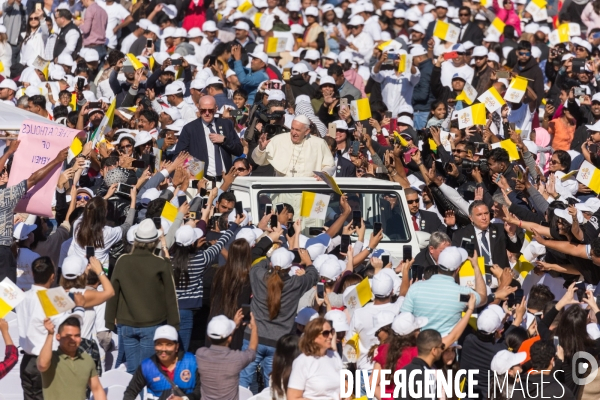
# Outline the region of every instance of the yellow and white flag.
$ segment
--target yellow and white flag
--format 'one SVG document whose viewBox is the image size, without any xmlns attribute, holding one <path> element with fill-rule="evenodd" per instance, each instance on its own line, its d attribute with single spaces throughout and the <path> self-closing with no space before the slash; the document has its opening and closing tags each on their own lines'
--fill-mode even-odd
<svg viewBox="0 0 600 400">
<path fill-rule="evenodd" d="M 459 129 L 464 129 L 476 125 L 486 125 L 486 111 L 485 107 L 483 103 L 478 103 L 471 106 L 458 111 Z"/>
<path fill-rule="evenodd" d="M 283 52 L 285 51 L 288 38 L 278 37 L 270 37 L 267 39 L 267 43 L 265 47 L 265 52 L 268 53 L 278 53 Z"/>
<path fill-rule="evenodd" d="M 499 37 L 503 35 L 505 26 L 506 25 L 500 18 L 496 17 L 488 28 L 488 34 L 492 34 Z"/>
<path fill-rule="evenodd" d="M 477 98 L 478 100 L 485 105 L 486 109 L 490 112 L 494 112 L 502 107 L 506 102 L 494 87 L 492 87 Z"/>
<path fill-rule="evenodd" d="M 200 180 L 204 178 L 205 162 L 201 161 L 193 157 L 190 157 L 186 162 L 187 169 L 194 177 L 194 179 Z"/>
<path fill-rule="evenodd" d="M 353 100 L 350 105 L 350 109 L 352 118 L 356 121 L 360 121 L 367 120 L 372 117 L 369 100 L 368 98 L 364 98 L 357 100 Z"/>
<path fill-rule="evenodd" d="M 69 296 L 61 286 L 49 289 L 38 291 L 37 295 L 39 299 L 46 317 L 50 318 L 64 312 L 69 311 L 75 307 L 75 303 Z"/>
<path fill-rule="evenodd" d="M 358 284 L 353 287 L 349 292 L 344 294 L 343 299 L 344 304 L 349 310 L 351 312 L 362 307 L 370 301 L 373 297 L 373 296 L 368 278 L 366 278 Z"/>
<path fill-rule="evenodd" d="M 326 172 L 322 171 L 313 171 L 313 174 L 319 178 L 329 186 L 333 191 L 341 196 L 343 195 L 343 192 L 342 192 L 334 178 Z"/>
<path fill-rule="evenodd" d="M 460 267 L 459 272 L 460 285 L 469 287 L 474 288 L 475 279 L 474 274 L 474 268 L 470 260 L 466 260 Z M 484 257 L 478 257 L 478 265 L 483 276 L 485 274 Z"/>
<path fill-rule="evenodd" d="M 402 51 L 399 55 L 399 57 L 398 72 L 402 73 L 403 72 L 408 72 L 411 70 L 412 66 L 412 56 L 408 55 L 405 51 Z"/>
<path fill-rule="evenodd" d="M 90 136 L 89 140 L 96 146 L 97 146 L 104 137 L 104 136 L 112 127 L 114 119 L 114 115 L 116 107 L 116 97 L 114 97 L 111 102 L 102 120 L 98 127 Z"/>
<path fill-rule="evenodd" d="M 553 46 L 560 43 L 564 43 L 569 42 L 571 37 L 581 36 L 581 30 L 578 24 L 572 23 L 564 23 L 566 24 L 561 24 L 558 28 L 552 31 L 549 36 L 549 41 Z"/>
<path fill-rule="evenodd" d="M 466 81 L 463 90 L 456 98 L 456 100 L 461 100 L 465 101 L 468 105 L 472 105 L 475 100 L 476 100 L 477 96 L 477 92 L 473 86 L 467 82 Z"/>
<path fill-rule="evenodd" d="M 68 151 L 67 162 L 70 163 L 76 156 L 80 154 L 83 148 L 83 146 L 81 140 L 77 137 L 75 137 Z"/>
<path fill-rule="evenodd" d="M 441 39 L 451 43 L 457 43 L 459 39 L 460 29 L 456 26 L 450 23 L 447 23 L 443 21 L 437 20 L 434 29 L 433 35 Z"/>
<path fill-rule="evenodd" d="M 513 268 L 513 270 L 517 272 L 520 277 L 518 280 L 522 282 L 524 280 L 531 270 L 533 270 L 535 266 L 530 262 L 522 255 L 521 254 L 518 260 L 518 261 Z"/>
<path fill-rule="evenodd" d="M 131 62 L 133 67 L 136 71 L 141 68 L 144 68 L 143 64 L 138 60 L 136 56 L 131 53 L 129 53 L 128 52 L 127 57 L 130 61 Z"/>
<path fill-rule="evenodd" d="M 326 219 L 327 210 L 330 199 L 330 195 L 317 193 L 302 191 L 301 207 L 301 211 L 300 216 L 302 217 L 320 219 Z"/>
<path fill-rule="evenodd" d="M 161 213 L 161 216 L 171 222 L 174 222 L 178 212 L 178 208 L 168 201 L 165 204 Z"/>
<path fill-rule="evenodd" d="M 510 161 L 515 161 L 520 159 L 520 157 L 517 146 L 516 145 L 512 140 L 508 139 L 502 141 L 494 143 L 491 145 L 492 149 L 500 147 L 506 150 L 509 156 Z"/>
<path fill-rule="evenodd" d="M 548 17 L 547 8 L 547 2 L 544 0 L 531 0 L 527 6 L 526 5 L 525 11 L 531 14 L 534 21 L 536 22 L 543 21 L 547 21 Z"/>
<path fill-rule="evenodd" d="M 511 81 L 507 90 L 504 97 L 505 100 L 514 103 L 519 103 L 522 99 L 527 89 L 528 81 L 525 77 L 517 76 Z"/>
<path fill-rule="evenodd" d="M 343 345 L 343 350 L 344 362 L 352 363 L 356 363 L 360 354 L 359 345 L 359 337 L 357 332 Z"/>
<path fill-rule="evenodd" d="M 2 281 L 0 283 L 0 318 L 3 318 L 21 302 L 24 298 L 24 292 L 18 287 L 7 277 Z"/>
<path fill-rule="evenodd" d="M 579 171 L 577 175 L 576 180 L 581 183 L 588 187 L 596 193 L 600 193 L 600 170 L 595 167 L 590 163 L 588 161 L 584 161 L 580 166 Z"/>
</svg>

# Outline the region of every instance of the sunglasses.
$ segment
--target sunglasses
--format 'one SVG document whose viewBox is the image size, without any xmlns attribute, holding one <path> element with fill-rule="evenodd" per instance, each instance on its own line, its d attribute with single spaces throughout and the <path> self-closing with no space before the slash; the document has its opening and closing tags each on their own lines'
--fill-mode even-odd
<svg viewBox="0 0 600 400">
<path fill-rule="evenodd" d="M 128 145 L 120 146 L 121 150 L 122 149 L 132 148 L 134 146 L 130 144 Z"/>
<path fill-rule="evenodd" d="M 29 21 L 39 21 L 39 17 L 31 17 L 30 16 Z"/>
<path fill-rule="evenodd" d="M 325 330 L 321 332 L 321 335 L 326 338 L 327 338 L 331 335 L 332 335 L 334 331 L 333 329 L 331 330 Z"/>
<path fill-rule="evenodd" d="M 242 167 L 235 169 L 239 172 L 243 172 L 247 170 L 246 168 L 241 168 Z"/>
<path fill-rule="evenodd" d="M 75 197 L 77 201 L 83 200 L 88 201 L 90 200 L 90 197 L 89 196 L 85 196 L 84 194 L 84 196 L 79 195 Z"/>
<path fill-rule="evenodd" d="M 482 60 L 487 56 L 477 56 L 473 58 L 477 61 Z"/>
<path fill-rule="evenodd" d="M 453 149 L 452 152 L 455 153 L 460 153 L 465 152 L 465 153 L 468 151 L 464 150 L 458 149 Z"/>
<path fill-rule="evenodd" d="M 215 110 L 213 109 L 201 109 L 199 110 L 201 114 L 214 114 L 215 112 Z"/>
<path fill-rule="evenodd" d="M 462 56 L 463 56 L 467 53 L 463 52 L 457 52 L 457 55 Z"/>
<path fill-rule="evenodd" d="M 577 46 L 576 49 L 576 51 L 582 52 L 583 51 L 587 51 L 587 49 L 583 47 L 579 46 Z"/>
<path fill-rule="evenodd" d="M 419 203 L 419 200 L 417 199 L 415 200 L 407 200 L 407 202 L 408 204 Z"/>
<path fill-rule="evenodd" d="M 531 53 L 529 52 L 519 52 L 518 55 L 521 56 L 527 56 L 527 57 L 531 55 Z"/>
<path fill-rule="evenodd" d="M 470 14 L 466 13 L 462 13 L 458 15 L 461 16 L 470 17 Z"/>
<path fill-rule="evenodd" d="M 555 160 L 550 160 L 550 164 L 554 165 L 559 164 L 560 164 L 560 162 Z"/>
</svg>

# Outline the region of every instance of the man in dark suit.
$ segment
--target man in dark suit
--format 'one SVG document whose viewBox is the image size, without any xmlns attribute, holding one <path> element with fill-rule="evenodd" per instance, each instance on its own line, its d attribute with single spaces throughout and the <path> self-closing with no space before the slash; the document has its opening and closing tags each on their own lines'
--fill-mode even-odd
<svg viewBox="0 0 600 400">
<path fill-rule="evenodd" d="M 199 100 L 198 105 L 201 117 L 185 125 L 180 135 L 176 148 L 176 153 L 186 151 L 199 160 L 205 162 L 204 176 L 214 177 L 220 181 L 222 172 L 227 171 L 232 167 L 232 156 L 240 156 L 243 152 L 243 147 L 231 121 L 213 117 L 217 110 L 216 100 L 212 96 L 206 95 Z"/>
<path fill-rule="evenodd" d="M 445 232 L 447 228 L 441 221 L 436 213 L 423 210 L 419 208 L 420 200 L 417 191 L 410 189 L 405 189 L 405 194 L 411 216 L 411 221 L 408 222 L 413 224 L 415 231 L 423 231 L 431 234 L 436 231 Z"/>
<path fill-rule="evenodd" d="M 436 265 L 438 264 L 438 257 L 443 250 L 447 247 L 451 245 L 451 240 L 449 236 L 445 233 L 441 232 L 435 232 L 431 234 L 428 246 L 422 250 L 416 255 L 414 263 L 415 265 L 419 265 L 425 267 Z"/>
<path fill-rule="evenodd" d="M 459 17 L 460 23 L 459 27 L 460 31 L 459 36 L 459 43 L 470 41 L 477 46 L 481 45 L 484 36 L 482 30 L 478 26 L 478 25 L 471 21 L 472 14 L 469 8 L 465 6 L 459 8 Z"/>
<path fill-rule="evenodd" d="M 327 135 L 324 139 L 325 139 L 334 158 L 336 166 L 335 167 L 335 171 L 333 176 L 338 177 L 356 177 L 356 168 L 352 162 L 341 155 L 337 153 L 337 144 L 335 139 Z M 336 123 L 342 122 L 346 125 L 345 121 L 336 121 Z M 347 129 L 344 131 L 347 132 Z"/>
<path fill-rule="evenodd" d="M 491 224 L 489 208 L 483 201 L 474 201 L 469 208 L 469 214 L 472 224 L 458 230 L 454 232 L 453 236 L 452 245 L 460 247 L 463 238 L 468 239 L 475 244 L 475 248 L 480 256 L 484 257 L 484 264 L 489 265 L 496 264 L 503 268 L 510 267 L 509 261 L 506 250 L 517 253 L 519 253 L 522 246 L 522 235 L 517 235 L 517 226 L 511 226 L 507 231 L 503 224 Z"/>
</svg>

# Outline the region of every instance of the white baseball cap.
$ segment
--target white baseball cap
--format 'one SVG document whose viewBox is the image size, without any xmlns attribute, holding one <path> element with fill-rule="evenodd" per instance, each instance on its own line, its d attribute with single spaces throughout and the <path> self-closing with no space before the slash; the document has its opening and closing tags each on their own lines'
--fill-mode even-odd
<svg viewBox="0 0 600 400">
<path fill-rule="evenodd" d="M 18 89 L 18 88 L 14 80 L 6 78 L 1 82 L 0 83 L 0 89 L 4 89 L 5 88 L 10 89 L 16 92 Z"/>
<path fill-rule="evenodd" d="M 394 11 L 393 17 L 395 18 L 399 18 L 404 19 L 406 15 L 406 13 L 404 9 L 398 9 Z"/>
<path fill-rule="evenodd" d="M 507 373 L 511 368 L 524 362 L 527 357 L 527 352 L 522 352 L 514 353 L 508 350 L 502 350 L 495 354 L 492 360 L 490 365 L 490 369 L 496 373 L 501 375 Z"/>
<path fill-rule="evenodd" d="M 292 75 L 297 75 L 310 72 L 309 71 L 307 65 L 304 63 L 297 63 L 292 69 Z"/>
<path fill-rule="evenodd" d="M 156 341 L 162 339 L 168 340 L 173 342 L 177 342 L 178 340 L 178 335 L 177 331 L 173 326 L 167 325 L 163 325 L 156 329 L 153 340 Z"/>
<path fill-rule="evenodd" d="M 319 12 L 318 8 L 313 6 L 310 6 L 306 8 L 304 12 L 305 16 L 313 16 L 317 17 L 319 16 Z"/>
<path fill-rule="evenodd" d="M 274 100 L 277 101 L 281 101 L 285 100 L 285 95 L 283 91 L 275 89 L 272 89 L 267 91 L 268 97 L 268 101 Z"/>
<path fill-rule="evenodd" d="M 190 246 L 203 236 L 204 232 L 198 228 L 194 228 L 189 225 L 184 225 L 178 229 L 175 234 L 175 242 L 182 246 Z"/>
<path fill-rule="evenodd" d="M 204 22 L 202 26 L 202 31 L 205 32 L 215 32 L 219 30 L 217 27 L 215 22 L 211 20 Z"/>
<path fill-rule="evenodd" d="M 435 2 L 435 7 L 438 8 L 443 8 L 448 9 L 449 7 L 448 2 L 444 0 L 439 0 Z"/>
<path fill-rule="evenodd" d="M 345 120 L 337 120 L 333 122 L 336 126 L 336 130 L 348 130 L 349 128 Z"/>
<path fill-rule="evenodd" d="M 176 33 L 177 33 L 176 28 L 172 27 L 166 27 L 163 31 L 162 36 L 161 34 L 161 39 L 165 39 L 171 37 L 175 37 Z"/>
<path fill-rule="evenodd" d="M 172 83 L 166 86 L 164 95 L 167 96 L 169 95 L 182 94 L 184 93 L 183 90 L 180 85 L 175 83 Z"/>
<path fill-rule="evenodd" d="M 496 312 L 491 309 L 487 308 L 478 315 L 477 321 L 477 329 L 483 333 L 492 334 L 494 333 L 502 327 L 502 320 Z"/>
<path fill-rule="evenodd" d="M 391 327 L 393 331 L 397 334 L 401 336 L 405 336 L 410 334 L 415 331 L 427 325 L 429 319 L 425 317 L 415 317 L 412 313 L 408 312 L 403 312 L 395 317 Z"/>
<path fill-rule="evenodd" d="M 335 82 L 334 78 L 328 75 L 324 76 L 323 75 L 320 79 L 319 85 L 321 86 L 326 85 L 331 85 L 335 86 Z"/>
<path fill-rule="evenodd" d="M 477 46 L 473 48 L 472 58 L 473 57 L 483 57 L 488 55 L 489 51 L 485 46 Z"/>
<path fill-rule="evenodd" d="M 449 246 L 442 251 L 438 257 L 438 265 L 444 269 L 448 271 L 455 271 L 468 259 L 468 255 L 465 249 L 453 246 Z"/>
<path fill-rule="evenodd" d="M 331 310 L 324 315 L 324 318 L 332 323 L 333 329 L 337 332 L 347 332 L 350 328 L 347 319 L 346 315 L 343 311 L 339 310 Z"/>
<path fill-rule="evenodd" d="M 268 55 L 264 52 L 260 51 L 256 51 L 256 52 L 247 54 L 250 57 L 260 59 L 263 63 L 267 64 L 268 62 Z"/>
<path fill-rule="evenodd" d="M 421 45 L 414 45 L 410 51 L 410 55 L 414 57 L 417 56 L 425 55 L 427 54 L 427 50 Z"/>
<path fill-rule="evenodd" d="M 386 297 L 390 296 L 393 290 L 393 280 L 388 275 L 384 274 L 376 274 L 373 278 L 371 282 L 371 289 L 373 294 L 377 297 Z"/>
<path fill-rule="evenodd" d="M 222 340 L 227 338 L 233 333 L 236 327 L 236 323 L 223 315 L 219 315 L 212 318 L 208 325 L 207 330 L 207 334 L 210 338 L 218 340 Z"/>
<path fill-rule="evenodd" d="M 32 232 L 37 228 L 37 224 L 26 224 L 23 222 L 19 222 L 14 228 L 13 233 L 13 237 L 18 240 L 26 240 L 31 232 Z"/>
<path fill-rule="evenodd" d="M 250 31 L 250 29 L 249 24 L 243 21 L 239 21 L 233 28 L 235 29 L 233 30 L 241 30 Z"/>
<path fill-rule="evenodd" d="M 290 268 L 292 264 L 294 257 L 294 253 L 293 253 L 282 247 L 275 250 L 270 257 L 272 266 L 279 266 L 283 270 Z"/>
<path fill-rule="evenodd" d="M 343 270 L 337 260 L 331 260 L 327 259 L 323 264 L 320 269 L 320 275 L 325 278 L 331 281 L 335 281 L 341 274 Z"/>
<path fill-rule="evenodd" d="M 359 26 L 364 25 L 365 22 L 363 17 L 358 15 L 354 15 L 347 24 L 347 26 Z"/>
<path fill-rule="evenodd" d="M 61 267 L 62 272 L 62 276 L 67 279 L 74 279 L 80 276 L 84 273 L 88 263 L 86 259 L 82 257 L 76 255 L 66 256 Z"/>
<path fill-rule="evenodd" d="M 197 27 L 194 27 L 190 29 L 187 34 L 187 37 L 191 39 L 192 38 L 202 37 L 203 35 L 201 30 Z M 210 22 L 212 22 L 211 20 Z"/>
</svg>

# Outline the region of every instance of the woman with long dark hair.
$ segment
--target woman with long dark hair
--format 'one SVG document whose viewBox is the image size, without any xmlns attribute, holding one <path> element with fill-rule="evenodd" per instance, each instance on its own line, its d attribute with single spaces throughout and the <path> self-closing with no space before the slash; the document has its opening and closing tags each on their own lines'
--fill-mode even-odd
<svg viewBox="0 0 600 400">
<path fill-rule="evenodd" d="M 245 239 L 236 239 L 229 248 L 227 260 L 224 266 L 218 268 L 213 279 L 211 294 L 211 307 L 209 321 L 213 316 L 222 314 L 232 319 L 243 304 L 249 304 L 252 292 L 250 282 L 249 274 L 252 262 L 251 247 Z M 234 331 L 232 341 L 229 347 L 235 350 L 241 350 L 243 342 L 244 327 L 240 326 Z"/>
<path fill-rule="evenodd" d="M 288 387 L 288 383 L 291 373 L 294 360 L 300 355 L 299 342 L 299 336 L 292 334 L 288 334 L 283 336 L 278 340 L 273 358 L 273 371 L 270 378 L 270 394 L 272 399 L 277 400 L 281 400 L 286 399 L 286 395 Z"/>
<path fill-rule="evenodd" d="M 294 254 L 284 248 L 279 248 L 272 252 L 270 260 L 264 260 L 253 266 L 250 271 L 250 280 L 253 296 L 251 304 L 251 310 L 255 318 L 259 334 L 259 344 L 256 359 L 245 368 L 240 374 L 240 386 L 249 387 L 255 377 L 257 367 L 261 364 L 264 382 L 268 382 L 272 369 L 272 362 L 277 342 L 282 335 L 292 332 L 294 326 L 297 307 L 299 299 L 307 290 L 316 285 L 319 275 L 306 249 L 299 249 L 301 263 L 306 266 L 304 275 L 289 276 L 289 270 L 294 259 Z M 244 351 L 249 345 L 249 333 L 248 329 L 244 334 L 243 347 Z"/>
<path fill-rule="evenodd" d="M 574 305 L 565 309 L 560 319 L 556 333 L 559 343 L 555 360 L 555 370 L 559 371 L 562 370 L 564 375 L 562 382 L 568 388 L 577 396 L 580 385 L 574 381 L 573 370 L 579 371 L 582 363 L 584 359 L 578 358 L 578 366 L 571 365 L 574 359 L 574 355 L 579 352 L 585 352 L 593 356 L 597 360 L 600 353 L 598 349 L 597 344 L 589 335 L 586 328 L 588 321 L 588 309 L 584 310 L 578 305 Z M 593 302 L 595 303 L 595 298 L 592 291 L 588 291 L 583 295 L 589 298 L 588 305 Z M 575 288 L 572 287 L 568 289 L 573 292 Z"/>
<path fill-rule="evenodd" d="M 110 248 L 124 237 L 133 223 L 135 215 L 135 208 L 137 188 L 134 186 L 130 192 L 131 200 L 130 206 L 124 223 L 118 227 L 111 227 L 107 225 L 107 201 L 101 197 L 95 197 L 86 204 L 82 217 L 75 222 L 73 228 L 73 239 L 67 255 L 75 255 L 86 258 L 86 247 L 93 247 L 95 256 L 103 265 L 106 272 L 108 269 Z"/>
<path fill-rule="evenodd" d="M 45 43 L 48 35 L 42 20 L 44 15 L 42 11 L 40 10 L 29 15 L 24 40 L 23 40 L 20 52 L 20 62 L 23 66 L 27 66 L 31 62 L 32 62 L 39 56 L 44 58 Z"/>
<path fill-rule="evenodd" d="M 231 223 L 228 229 L 222 233 L 218 241 L 210 247 L 202 248 L 204 232 L 189 225 L 185 225 L 177 230 L 175 237 L 175 242 L 170 251 L 173 268 L 173 275 L 176 288 L 180 317 L 180 326 L 179 335 L 185 351 L 187 352 L 191 339 L 194 315 L 202 306 L 204 274 L 207 267 L 213 263 L 225 245 L 233 236 L 238 226 L 243 220 L 245 216 L 237 216 L 235 222 Z M 202 220 L 206 223 L 210 211 L 209 206 L 202 211 Z M 212 190 L 207 204 L 211 204 L 218 190 Z"/>
</svg>

